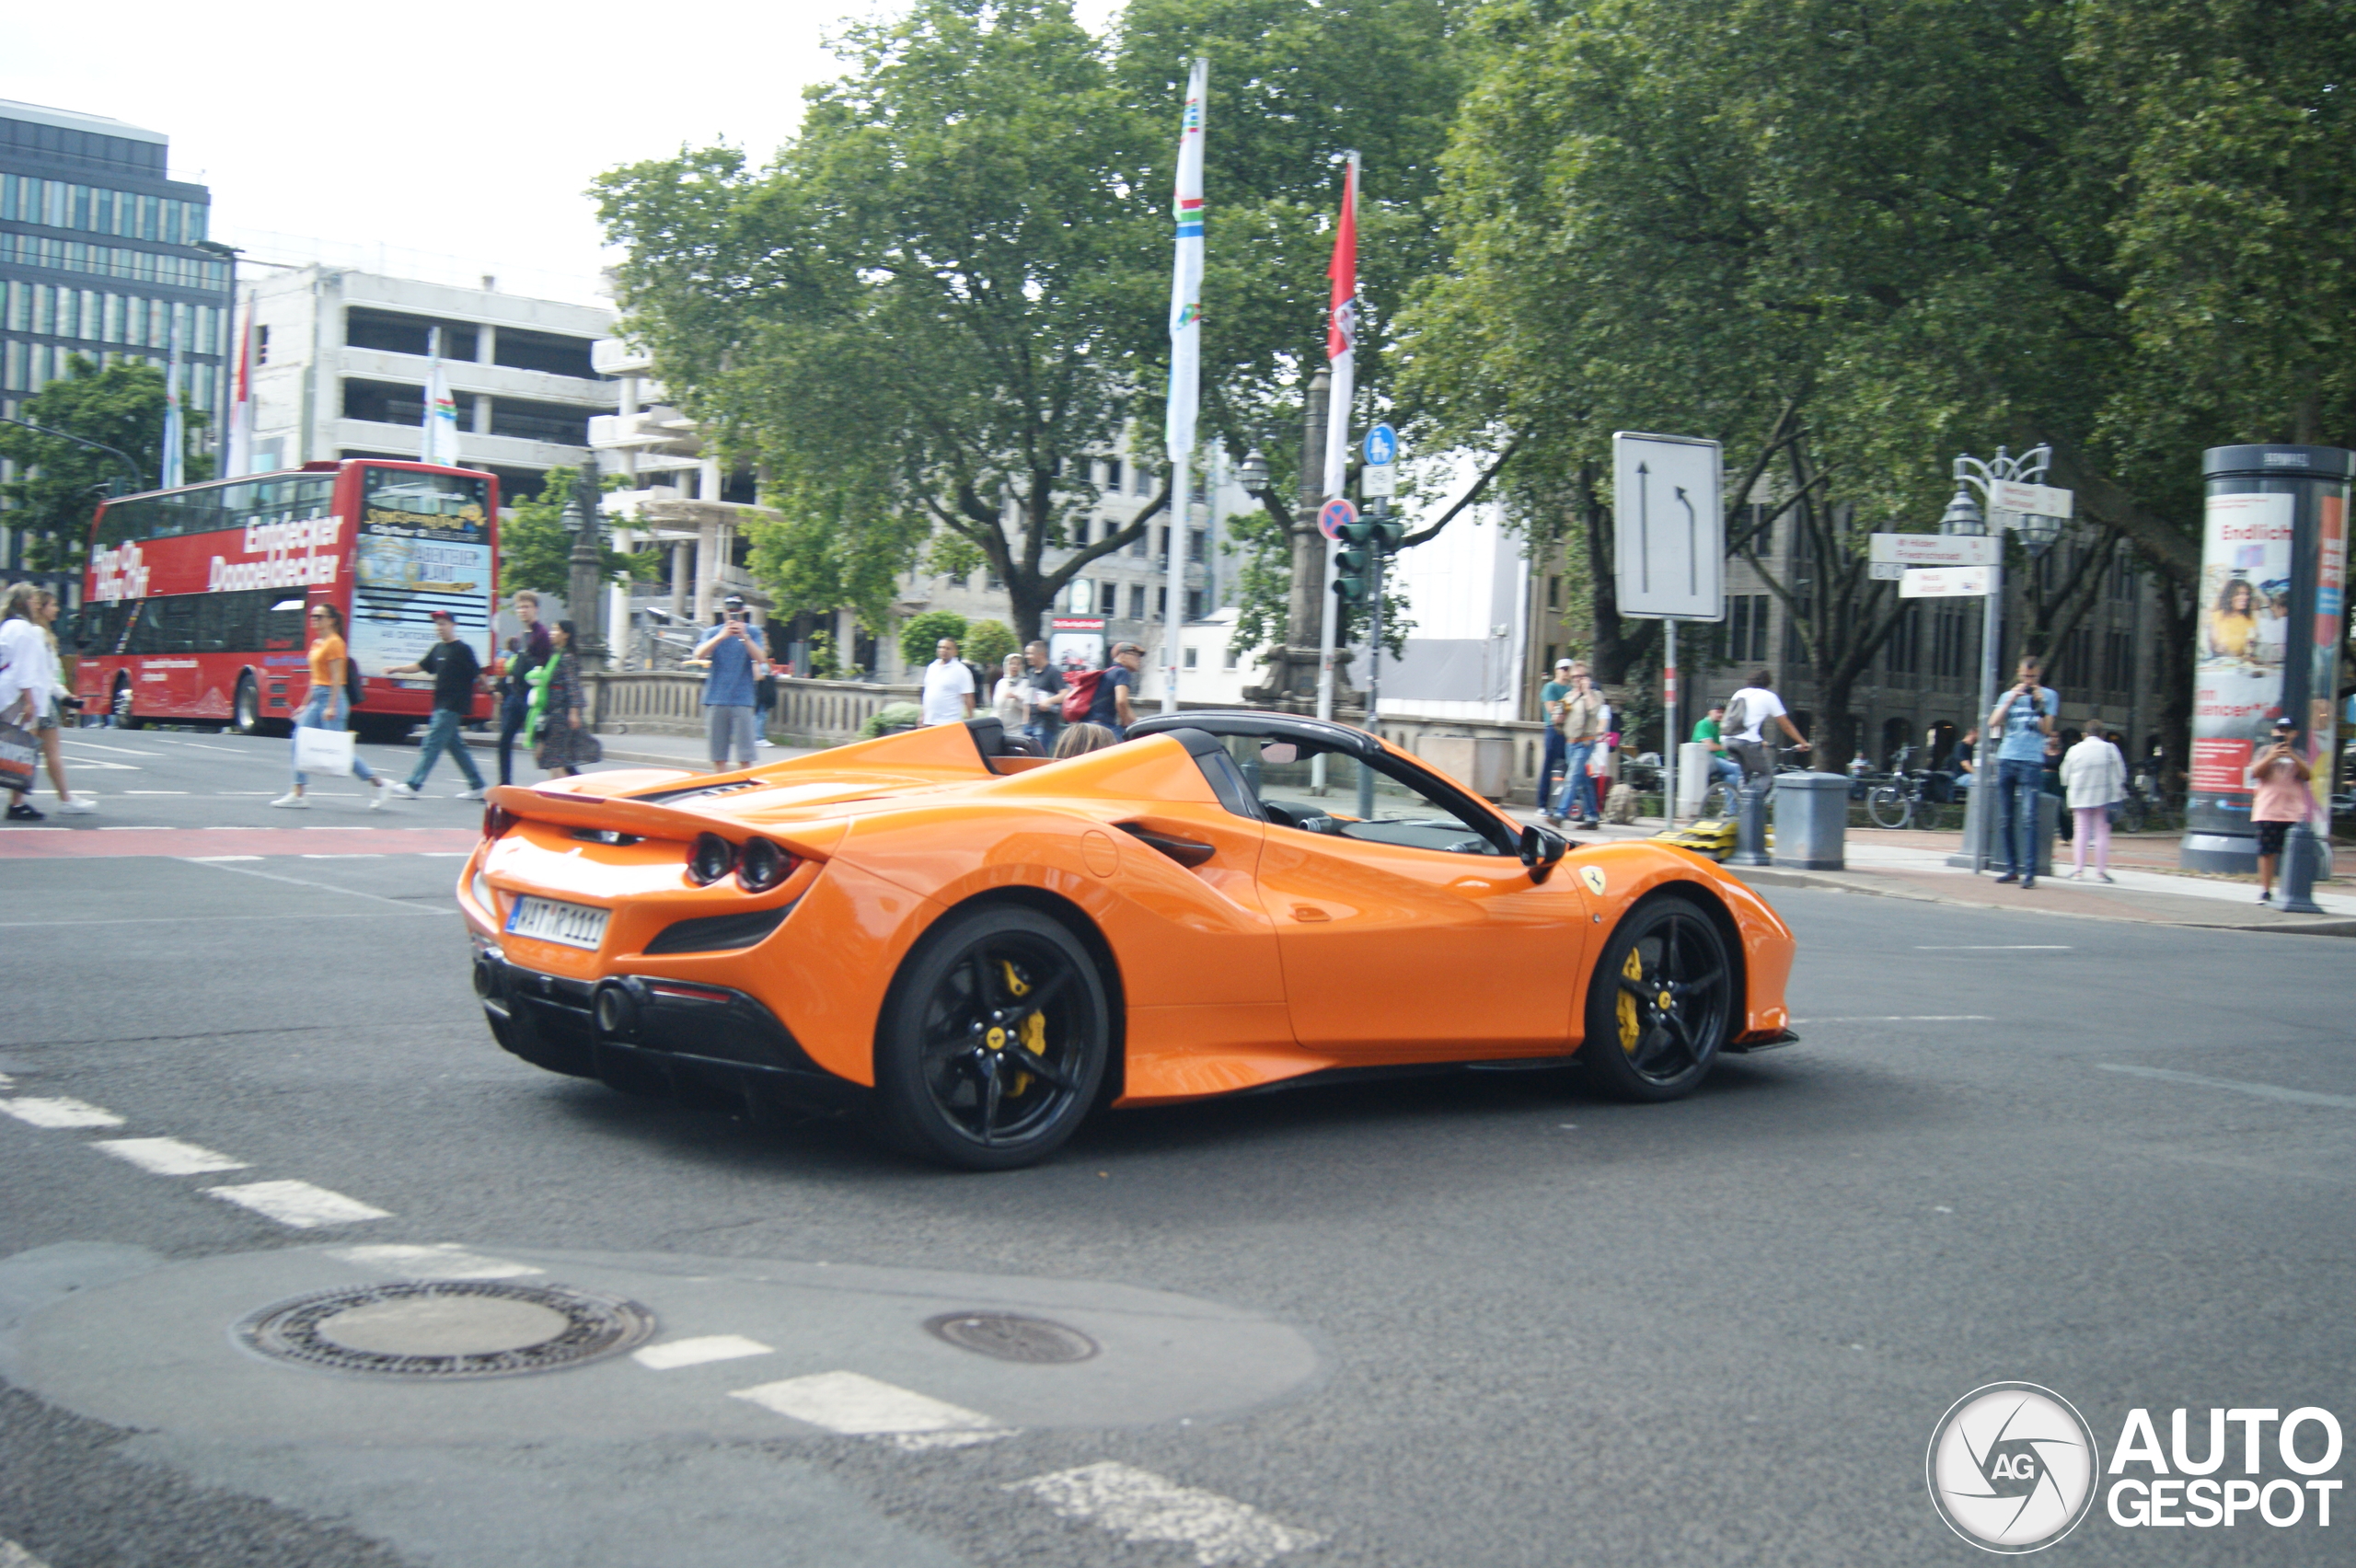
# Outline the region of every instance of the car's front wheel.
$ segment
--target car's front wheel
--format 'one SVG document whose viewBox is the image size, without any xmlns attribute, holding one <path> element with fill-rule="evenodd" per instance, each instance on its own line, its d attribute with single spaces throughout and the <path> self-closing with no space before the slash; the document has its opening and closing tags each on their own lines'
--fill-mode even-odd
<svg viewBox="0 0 2356 1568">
<path fill-rule="evenodd" d="M 992 904 L 953 915 L 927 937 L 904 966 L 885 1002 L 876 1043 L 877 1105 L 887 1134 L 918 1157 L 969 1170 L 1010 1170 L 1045 1159 L 1072 1136 L 1093 1102 L 1106 1069 L 1113 1030 L 1105 988 L 1088 951 L 1064 924 L 1029 908 Z"/>
<path fill-rule="evenodd" d="M 1640 905 L 1615 928 L 1596 968 L 1586 1006 L 1586 1035 L 1577 1058 L 1603 1090 L 1621 1099 L 1655 1101 L 1681 1097 L 1701 1083 L 1728 1037 L 1734 1010 L 1734 970 L 1716 924 L 1692 901 L 1670 894 Z"/>
</svg>

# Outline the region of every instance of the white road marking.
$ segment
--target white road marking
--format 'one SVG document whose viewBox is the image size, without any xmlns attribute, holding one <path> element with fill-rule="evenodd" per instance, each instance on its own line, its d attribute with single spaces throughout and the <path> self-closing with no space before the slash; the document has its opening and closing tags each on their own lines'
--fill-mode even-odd
<svg viewBox="0 0 2356 1568">
<path fill-rule="evenodd" d="M 168 754 L 160 752 L 107 744 L 78 738 L 62 743 L 103 751 L 114 752 L 119 754 L 161 757 Z"/>
<path fill-rule="evenodd" d="M 98 831 L 179 831 L 161 824 L 105 824 L 98 827 Z"/>
<path fill-rule="evenodd" d="M 65 751 L 63 755 L 64 759 L 75 765 L 76 768 L 87 770 L 127 771 L 144 771 L 137 766 L 75 755 Z"/>
<path fill-rule="evenodd" d="M 1249 1505 L 1213 1493 L 1176 1484 L 1150 1472 L 1110 1460 L 1010 1483 L 1004 1490 L 1030 1493 L 1064 1517 L 1089 1521 L 1134 1543 L 1162 1542 L 1193 1548 L 1195 1561 L 1206 1568 L 1232 1563 L 1262 1568 L 1281 1554 L 1321 1545 L 1325 1537 L 1281 1524 Z"/>
<path fill-rule="evenodd" d="M 2098 1066 L 2103 1070 L 2235 1092 L 2284 1102 L 2342 1109 L 2356 1109 L 2356 1097 L 2292 1089 L 2260 1083 L 2223 1079 L 2171 1069 L 2101 1062 Z"/>
<path fill-rule="evenodd" d="M 2072 946 L 2064 944 L 1916 944 L 1914 951 L 2074 951 Z"/>
<path fill-rule="evenodd" d="M 0 1537 L 0 1568 L 48 1568 L 45 1562 L 12 1540 Z"/>
<path fill-rule="evenodd" d="M 501 1279 L 540 1274 L 546 1271 L 527 1263 L 475 1253 L 457 1244 L 407 1245 L 386 1244 L 331 1249 L 329 1255 L 353 1264 L 409 1278 L 433 1279 Z"/>
<path fill-rule="evenodd" d="M 181 857 L 193 863 L 209 864 L 218 864 L 229 862 L 258 861 L 265 858 L 259 855 L 233 855 L 229 856 Z"/>
<path fill-rule="evenodd" d="M 126 796 L 185 796 L 191 792 L 186 790 L 130 790 L 120 792 Z"/>
<path fill-rule="evenodd" d="M 232 1202 L 294 1228 L 309 1228 L 388 1217 L 390 1214 L 339 1193 L 301 1181 L 284 1180 L 205 1189 L 208 1195 Z"/>
<path fill-rule="evenodd" d="M 181 1176 L 248 1169 L 248 1163 L 209 1149 L 169 1137 L 96 1140 L 90 1146 L 156 1175 Z"/>
<path fill-rule="evenodd" d="M 391 905 L 417 913 L 445 914 L 455 913 L 454 909 L 442 907 L 420 908 L 404 901 L 350 888 L 249 869 L 240 865 L 225 865 L 214 859 L 188 858 L 189 863 L 208 864 L 227 871 L 299 886 L 332 892 Z"/>
<path fill-rule="evenodd" d="M 193 742 L 181 742 L 180 744 L 194 749 L 206 749 L 249 758 L 257 755 L 260 749 L 237 748 Z"/>
<path fill-rule="evenodd" d="M 71 1098 L 23 1098 L 0 1101 L 0 1111 L 36 1126 L 57 1129 L 121 1126 L 125 1119 L 110 1112 Z"/>
<path fill-rule="evenodd" d="M 908 1449 L 969 1446 L 1014 1435 L 988 1417 L 849 1370 L 804 1376 L 734 1391 L 731 1395 L 809 1424 L 843 1435 L 881 1438 Z"/>
<path fill-rule="evenodd" d="M 771 1346 L 740 1335 L 723 1334 L 684 1339 L 647 1346 L 632 1353 L 632 1358 L 643 1366 L 658 1371 L 774 1353 Z"/>
<path fill-rule="evenodd" d="M 1792 1024 L 1811 1024 L 1913 1021 L 1995 1021 L 1991 1015 L 1858 1015 L 1801 1019 L 1796 1018 L 1789 1020 Z"/>
</svg>

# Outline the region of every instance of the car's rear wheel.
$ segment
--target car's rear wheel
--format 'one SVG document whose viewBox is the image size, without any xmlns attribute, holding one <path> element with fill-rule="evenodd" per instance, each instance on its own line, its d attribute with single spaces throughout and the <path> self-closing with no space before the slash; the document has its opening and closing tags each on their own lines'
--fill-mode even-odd
<svg viewBox="0 0 2356 1568">
<path fill-rule="evenodd" d="M 930 935 L 903 967 L 885 1003 L 876 1043 L 877 1104 L 884 1128 L 896 1143 L 922 1158 L 969 1170 L 1011 1170 L 1044 1159 L 1068 1139 L 1087 1114 L 1106 1071 L 1112 1032 L 1107 996 L 1091 955 L 1070 930 L 1045 914 L 1015 905 L 987 904 L 950 917 Z"/>
<path fill-rule="evenodd" d="M 1733 970 L 1724 939 L 1709 916 L 1686 898 L 1669 894 L 1640 905 L 1615 928 L 1595 970 L 1586 1007 L 1586 1036 L 1577 1058 L 1603 1089 L 1619 1098 L 1655 1102 L 1689 1093 L 1706 1075 L 1728 1036 L 1734 1011 Z"/>
</svg>

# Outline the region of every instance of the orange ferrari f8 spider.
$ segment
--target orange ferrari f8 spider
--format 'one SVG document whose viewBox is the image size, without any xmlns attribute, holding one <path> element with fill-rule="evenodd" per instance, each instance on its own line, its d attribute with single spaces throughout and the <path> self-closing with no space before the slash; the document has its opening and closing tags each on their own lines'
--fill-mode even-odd
<svg viewBox="0 0 2356 1568">
<path fill-rule="evenodd" d="M 1099 1104 L 1138 1107 L 1402 1068 L 1579 1063 L 1604 1090 L 1638 1101 L 1689 1093 L 1722 1055 L 1784 1043 L 1791 931 L 1748 887 L 1700 856 L 1651 841 L 1580 845 L 1516 822 L 1415 757 L 1340 724 L 1253 710 L 1163 714 L 1138 723 L 1122 744 L 1059 761 L 1037 756 L 989 718 L 901 733 L 742 772 L 613 771 L 496 790 L 457 893 L 474 939 L 474 983 L 499 1044 L 529 1063 L 632 1090 L 857 1109 L 907 1151 L 955 1167 L 1004 1170 L 1048 1157 Z"/>
</svg>

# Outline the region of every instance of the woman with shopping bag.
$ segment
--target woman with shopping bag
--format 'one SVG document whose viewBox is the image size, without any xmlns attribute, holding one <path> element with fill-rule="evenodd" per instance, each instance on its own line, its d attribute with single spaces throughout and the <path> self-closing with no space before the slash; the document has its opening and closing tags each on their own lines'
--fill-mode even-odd
<svg viewBox="0 0 2356 1568">
<path fill-rule="evenodd" d="M 341 613 L 330 605 L 314 605 L 307 615 L 313 640 L 308 651 L 310 688 L 294 730 L 293 789 L 270 803 L 273 808 L 307 809 L 306 769 L 358 778 L 372 786 L 368 809 L 380 810 L 387 798 L 385 784 L 356 754 L 352 736 L 345 730 L 348 659 Z"/>
</svg>

